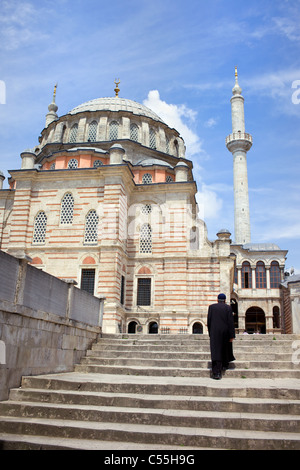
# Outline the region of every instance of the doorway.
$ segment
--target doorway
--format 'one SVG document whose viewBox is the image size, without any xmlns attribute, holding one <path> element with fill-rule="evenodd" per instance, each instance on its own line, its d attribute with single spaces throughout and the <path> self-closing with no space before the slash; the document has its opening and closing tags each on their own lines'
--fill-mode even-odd
<svg viewBox="0 0 300 470">
<path fill-rule="evenodd" d="M 136 332 L 137 322 L 133 321 L 131 321 L 128 325 L 128 333 L 131 334 L 135 334 Z"/>
<path fill-rule="evenodd" d="M 266 325 L 265 314 L 263 310 L 261 308 L 257 307 L 252 307 L 247 310 L 246 315 L 246 331 L 250 334 L 265 334 L 266 332 Z"/>
<path fill-rule="evenodd" d="M 158 326 L 157 322 L 151 322 L 149 325 L 149 334 L 158 334 Z"/>
</svg>

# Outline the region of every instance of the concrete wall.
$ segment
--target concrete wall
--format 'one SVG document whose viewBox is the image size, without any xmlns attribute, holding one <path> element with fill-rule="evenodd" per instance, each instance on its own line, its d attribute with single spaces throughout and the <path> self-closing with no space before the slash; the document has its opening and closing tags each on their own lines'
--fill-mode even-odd
<svg viewBox="0 0 300 470">
<path fill-rule="evenodd" d="M 101 300 L 87 293 L 76 288 L 73 284 L 62 281 L 27 264 L 26 259 L 18 259 L 0 251 L 0 400 L 6 400 L 10 388 L 20 386 L 22 375 L 31 375 L 69 371 L 73 370 L 74 364 L 79 362 L 97 338 L 101 330 L 98 325 Z"/>
</svg>

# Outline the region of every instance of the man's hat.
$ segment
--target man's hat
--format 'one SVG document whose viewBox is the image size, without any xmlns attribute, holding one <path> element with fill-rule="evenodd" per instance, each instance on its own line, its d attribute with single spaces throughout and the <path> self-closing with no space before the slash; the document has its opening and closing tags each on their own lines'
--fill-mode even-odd
<svg viewBox="0 0 300 470">
<path fill-rule="evenodd" d="M 226 300 L 226 295 L 222 293 L 221 292 L 218 296 L 218 300 Z"/>
</svg>

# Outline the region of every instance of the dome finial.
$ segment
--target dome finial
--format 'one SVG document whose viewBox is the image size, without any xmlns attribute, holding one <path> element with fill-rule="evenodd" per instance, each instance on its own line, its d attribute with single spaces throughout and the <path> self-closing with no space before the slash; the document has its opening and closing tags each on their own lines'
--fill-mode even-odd
<svg viewBox="0 0 300 470">
<path fill-rule="evenodd" d="M 58 107 L 55 102 L 56 91 L 57 87 L 57 82 L 54 88 L 54 89 L 52 102 L 49 104 L 48 109 L 49 111 L 46 116 L 46 127 L 52 122 L 58 118 L 57 113 Z"/>
<path fill-rule="evenodd" d="M 233 95 L 240 94 L 241 94 L 242 90 L 238 83 L 238 77 L 237 66 L 235 66 L 235 85 L 233 89 L 232 88 Z"/>
<path fill-rule="evenodd" d="M 54 87 L 53 100 L 55 102 L 56 91 L 57 87 L 58 84 L 56 83 Z"/>
<path fill-rule="evenodd" d="M 118 97 L 118 94 L 120 90 L 118 86 L 120 83 L 120 79 L 115 79 L 114 82 L 116 84 L 116 88 L 114 90 L 116 94 L 115 93 L 115 97 Z"/>
</svg>

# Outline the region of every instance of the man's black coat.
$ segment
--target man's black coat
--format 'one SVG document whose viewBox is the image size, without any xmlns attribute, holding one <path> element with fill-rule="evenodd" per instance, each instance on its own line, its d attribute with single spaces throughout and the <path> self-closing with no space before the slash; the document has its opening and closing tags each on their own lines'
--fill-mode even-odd
<svg viewBox="0 0 300 470">
<path fill-rule="evenodd" d="M 231 307 L 224 302 L 219 302 L 209 306 L 207 321 L 208 330 L 210 338 L 211 360 L 214 361 L 222 361 L 224 364 L 234 360 L 234 357 L 232 351 L 232 343 L 228 341 L 235 336 L 234 321 Z"/>
</svg>

